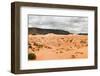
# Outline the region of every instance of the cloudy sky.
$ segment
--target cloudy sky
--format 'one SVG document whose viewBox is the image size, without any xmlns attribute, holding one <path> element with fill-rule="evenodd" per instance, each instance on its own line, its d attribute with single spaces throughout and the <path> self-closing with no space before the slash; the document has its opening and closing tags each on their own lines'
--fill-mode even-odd
<svg viewBox="0 0 100 76">
<path fill-rule="evenodd" d="M 88 18 L 86 17 L 80 17 L 76 16 L 78 17 L 74 16 L 50 16 L 36 15 L 29 15 L 28 18 L 28 23 L 29 27 L 35 27 L 49 29 L 59 29 L 63 30 L 68 31 L 71 33 L 87 33 L 88 31 Z"/>
</svg>

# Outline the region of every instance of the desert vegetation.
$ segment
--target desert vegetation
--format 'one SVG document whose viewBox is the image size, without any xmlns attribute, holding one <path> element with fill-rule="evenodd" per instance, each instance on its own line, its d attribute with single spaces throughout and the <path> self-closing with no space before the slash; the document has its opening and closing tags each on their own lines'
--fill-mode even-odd
<svg viewBox="0 0 100 76">
<path fill-rule="evenodd" d="M 50 31 L 48 32 L 43 34 L 39 34 L 42 32 L 39 32 L 35 34 L 29 33 L 28 38 L 28 59 L 31 60 L 46 60 L 61 59 L 70 59 L 83 58 L 87 58 L 88 56 L 88 35 L 86 34 L 72 34 L 68 32 L 67 33 L 66 35 L 63 31 L 63 35 L 62 33 L 57 34 L 57 30 L 56 33 L 51 33 Z"/>
</svg>

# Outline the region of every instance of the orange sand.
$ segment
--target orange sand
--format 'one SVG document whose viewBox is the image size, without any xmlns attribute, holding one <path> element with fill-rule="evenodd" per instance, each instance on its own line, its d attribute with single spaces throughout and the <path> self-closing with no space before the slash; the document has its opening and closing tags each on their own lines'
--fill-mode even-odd
<svg viewBox="0 0 100 76">
<path fill-rule="evenodd" d="M 88 56 L 88 36 L 86 35 L 75 35 L 77 34 L 73 35 L 75 34 L 63 35 L 51 34 L 48 34 L 44 35 L 29 35 L 29 41 L 28 41 L 31 47 L 29 47 L 28 53 L 34 53 L 36 56 L 36 60 L 46 60 L 61 59 L 70 59 L 83 58 L 87 58 Z"/>
</svg>

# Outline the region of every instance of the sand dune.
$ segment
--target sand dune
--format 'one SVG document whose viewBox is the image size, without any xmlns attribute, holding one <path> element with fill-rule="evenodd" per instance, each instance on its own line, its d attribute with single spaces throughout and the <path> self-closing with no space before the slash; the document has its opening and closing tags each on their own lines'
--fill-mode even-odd
<svg viewBox="0 0 100 76">
<path fill-rule="evenodd" d="M 70 59 L 83 58 L 87 58 L 88 56 L 88 35 L 82 35 L 72 34 L 64 35 L 60 35 L 49 33 L 50 34 L 40 35 L 35 35 L 29 34 L 29 42 L 28 40 L 29 44 L 29 48 L 28 52 L 29 56 L 29 60 L 47 60 L 62 59 Z"/>
</svg>

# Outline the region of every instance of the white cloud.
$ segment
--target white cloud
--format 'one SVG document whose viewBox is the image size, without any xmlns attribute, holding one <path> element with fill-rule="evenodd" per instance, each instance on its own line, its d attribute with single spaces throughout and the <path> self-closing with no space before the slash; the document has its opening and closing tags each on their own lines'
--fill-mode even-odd
<svg viewBox="0 0 100 76">
<path fill-rule="evenodd" d="M 69 16 L 71 17 L 67 16 L 64 17 L 60 16 L 49 16 L 35 15 L 29 15 L 29 27 L 36 27 L 40 28 L 53 29 L 60 29 L 71 32 L 72 33 L 87 33 L 88 31 L 88 18 L 86 17 L 77 17 L 73 16 L 75 17 Z"/>
</svg>

